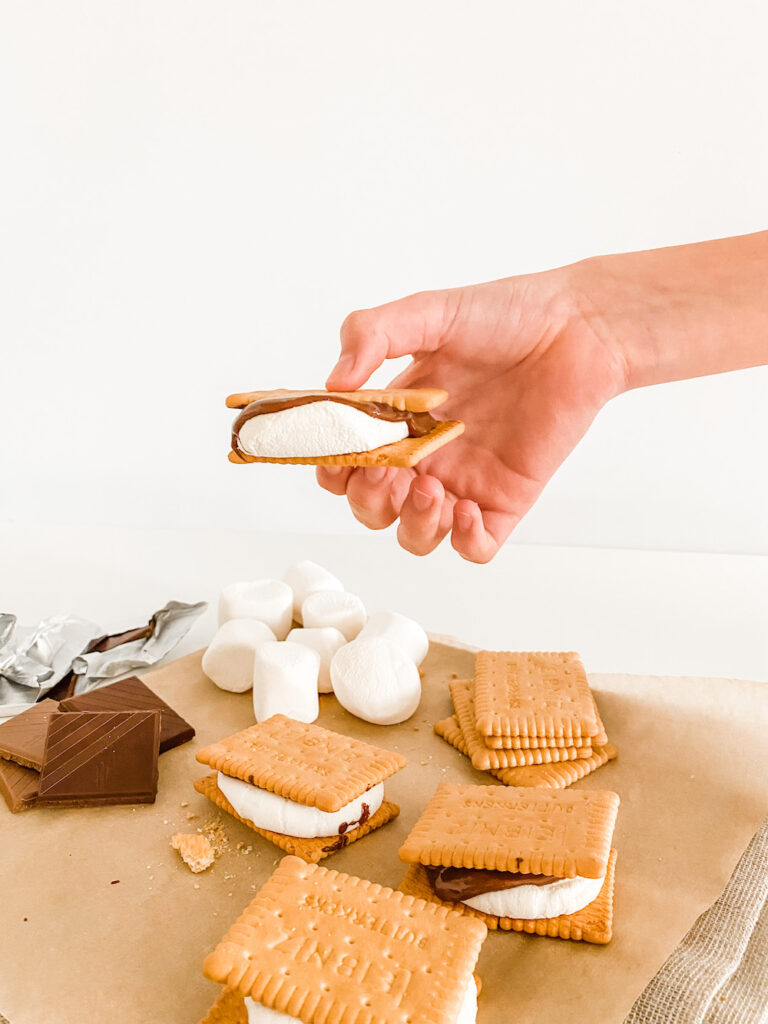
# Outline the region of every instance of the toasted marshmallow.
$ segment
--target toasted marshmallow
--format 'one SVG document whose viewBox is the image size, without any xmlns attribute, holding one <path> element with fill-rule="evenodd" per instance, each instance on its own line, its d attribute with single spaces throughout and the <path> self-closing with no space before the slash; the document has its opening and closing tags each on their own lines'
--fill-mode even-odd
<svg viewBox="0 0 768 1024">
<path fill-rule="evenodd" d="M 363 817 L 367 819 L 378 811 L 383 801 L 383 783 L 379 783 L 335 812 L 324 812 L 315 807 L 301 804 L 219 772 L 216 784 L 239 815 L 261 828 L 299 838 L 310 838 L 338 836 L 355 828 Z"/>
<path fill-rule="evenodd" d="M 344 635 L 347 641 L 353 640 L 363 627 L 366 617 L 364 605 L 360 598 L 345 591 L 318 591 L 308 596 L 302 604 L 302 617 L 304 626 L 309 628 L 328 627 L 335 627 Z"/>
<path fill-rule="evenodd" d="M 393 422 L 375 418 L 351 406 L 332 401 L 319 401 L 270 413 L 257 415 L 246 421 L 239 430 L 238 444 L 243 453 L 266 458 L 317 457 L 369 451 L 408 437 L 408 428 L 405 422 Z"/>
<path fill-rule="evenodd" d="M 258 580 L 250 582 L 236 582 L 225 587 L 220 596 L 219 605 L 219 626 L 233 618 L 251 618 L 265 623 L 272 631 L 278 640 L 284 640 L 292 624 L 293 596 L 291 588 L 284 581 L 270 580 Z"/>
<path fill-rule="evenodd" d="M 295 1024 L 301 1024 L 300 1019 L 268 1008 L 257 1002 L 249 997 L 245 997 L 244 1001 L 248 1016 L 248 1024 Z M 459 1014 L 456 1020 L 456 1024 L 476 1024 L 477 1014 L 477 990 L 474 976 L 471 975 L 464 996 Z"/>
<path fill-rule="evenodd" d="M 487 914 L 526 920 L 534 920 L 551 918 L 581 910 L 596 899 L 603 885 L 604 876 L 596 879 L 577 876 L 542 885 L 522 885 L 509 889 L 485 893 L 462 901 L 472 908 Z"/>
<path fill-rule="evenodd" d="M 314 562 L 307 560 L 291 565 L 283 575 L 283 579 L 292 589 L 294 596 L 293 615 L 294 621 L 302 623 L 301 607 L 304 601 L 310 594 L 323 590 L 343 591 L 344 587 L 340 580 L 326 569 Z"/>
<path fill-rule="evenodd" d="M 252 688 L 253 682 L 253 669 L 255 652 L 264 642 L 275 642 L 275 636 L 271 629 L 264 623 L 255 619 L 230 619 L 220 627 L 204 654 L 202 660 L 202 671 L 220 688 L 233 692 L 244 692 Z"/>
<path fill-rule="evenodd" d="M 317 628 L 295 628 L 290 631 L 287 637 L 287 641 L 304 645 L 316 651 L 320 657 L 320 665 L 318 679 L 318 693 L 331 693 L 333 689 L 330 674 L 330 663 L 337 650 L 347 642 L 343 634 L 337 629 L 333 627 L 319 627 Z"/>
<path fill-rule="evenodd" d="M 320 656 L 316 650 L 305 645 L 287 641 L 263 643 L 255 651 L 253 665 L 253 704 L 256 721 L 261 722 L 277 714 L 282 714 L 301 722 L 309 723 L 314 721 L 319 713 L 318 690 L 318 679 L 320 667 Z"/>
<path fill-rule="evenodd" d="M 331 678 L 335 695 L 345 709 L 363 720 L 380 725 L 396 724 L 409 718 L 418 707 L 421 696 L 421 681 L 415 664 L 401 648 L 380 636 L 366 639 L 358 639 L 342 647 L 334 656 L 331 663 Z"/>
<path fill-rule="evenodd" d="M 396 612 L 386 611 L 373 613 L 357 637 L 361 639 L 375 637 L 382 637 L 401 647 L 414 662 L 417 666 L 421 664 L 426 656 L 429 645 L 427 634 L 416 621 Z"/>
</svg>

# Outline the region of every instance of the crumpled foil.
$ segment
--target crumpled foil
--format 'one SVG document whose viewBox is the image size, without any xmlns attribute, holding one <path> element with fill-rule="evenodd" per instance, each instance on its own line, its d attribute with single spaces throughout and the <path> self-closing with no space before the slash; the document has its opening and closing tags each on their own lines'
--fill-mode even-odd
<svg viewBox="0 0 768 1024">
<path fill-rule="evenodd" d="M 207 602 L 199 602 L 191 605 L 175 601 L 171 601 L 153 615 L 148 627 L 148 634 L 108 650 L 80 654 L 72 663 L 72 671 L 79 677 L 75 687 L 75 694 L 83 693 L 136 670 L 146 668 L 164 657 L 184 636 L 198 617 L 207 607 Z"/>
<path fill-rule="evenodd" d="M 71 672 L 75 676 L 74 693 L 83 693 L 136 670 L 142 671 L 162 658 L 180 641 L 207 606 L 204 601 L 193 604 L 171 601 L 151 617 L 147 626 L 107 637 L 101 628 L 88 620 L 69 615 L 54 616 L 44 620 L 31 630 L 18 629 L 15 615 L 0 613 L 0 717 L 9 717 L 24 710 L 47 694 Z"/>
</svg>

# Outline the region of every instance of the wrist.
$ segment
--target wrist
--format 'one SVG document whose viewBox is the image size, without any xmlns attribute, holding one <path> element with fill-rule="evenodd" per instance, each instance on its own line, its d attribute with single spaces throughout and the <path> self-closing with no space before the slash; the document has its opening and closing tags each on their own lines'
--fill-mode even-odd
<svg viewBox="0 0 768 1024">
<path fill-rule="evenodd" d="M 623 390 L 768 363 L 768 303 L 765 296 L 768 277 L 768 231 L 753 235 L 662 249 L 592 258 L 567 268 L 584 325 L 597 336 L 623 368 Z"/>
</svg>

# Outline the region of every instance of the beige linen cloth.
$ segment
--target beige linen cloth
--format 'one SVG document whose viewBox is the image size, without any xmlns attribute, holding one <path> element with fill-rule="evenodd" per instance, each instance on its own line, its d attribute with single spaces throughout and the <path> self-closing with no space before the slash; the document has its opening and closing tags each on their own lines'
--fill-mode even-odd
<svg viewBox="0 0 768 1024">
<path fill-rule="evenodd" d="M 638 999 L 626 1019 L 624 1024 L 761 1024 L 768 1021 L 768 822 L 767 818 L 741 858 L 725 890 L 714 904 L 702 914 Z"/>
</svg>

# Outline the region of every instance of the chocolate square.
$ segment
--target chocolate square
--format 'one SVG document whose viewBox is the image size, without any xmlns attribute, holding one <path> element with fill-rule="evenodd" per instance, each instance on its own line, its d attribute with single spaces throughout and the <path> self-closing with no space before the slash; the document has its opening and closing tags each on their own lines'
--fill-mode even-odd
<svg viewBox="0 0 768 1024">
<path fill-rule="evenodd" d="M 160 754 L 193 738 L 195 734 L 195 729 L 167 704 L 136 675 L 61 701 L 60 711 L 112 711 L 157 710 L 161 711 Z"/>
<path fill-rule="evenodd" d="M 50 719 L 37 800 L 38 805 L 80 807 L 113 804 L 154 803 L 157 789 L 160 722 L 160 711 L 118 712 L 59 712 Z"/>
<path fill-rule="evenodd" d="M 0 725 L 0 757 L 8 759 L 28 768 L 41 771 L 46 736 L 50 717 L 57 712 L 58 702 L 46 698 Z"/>
</svg>

